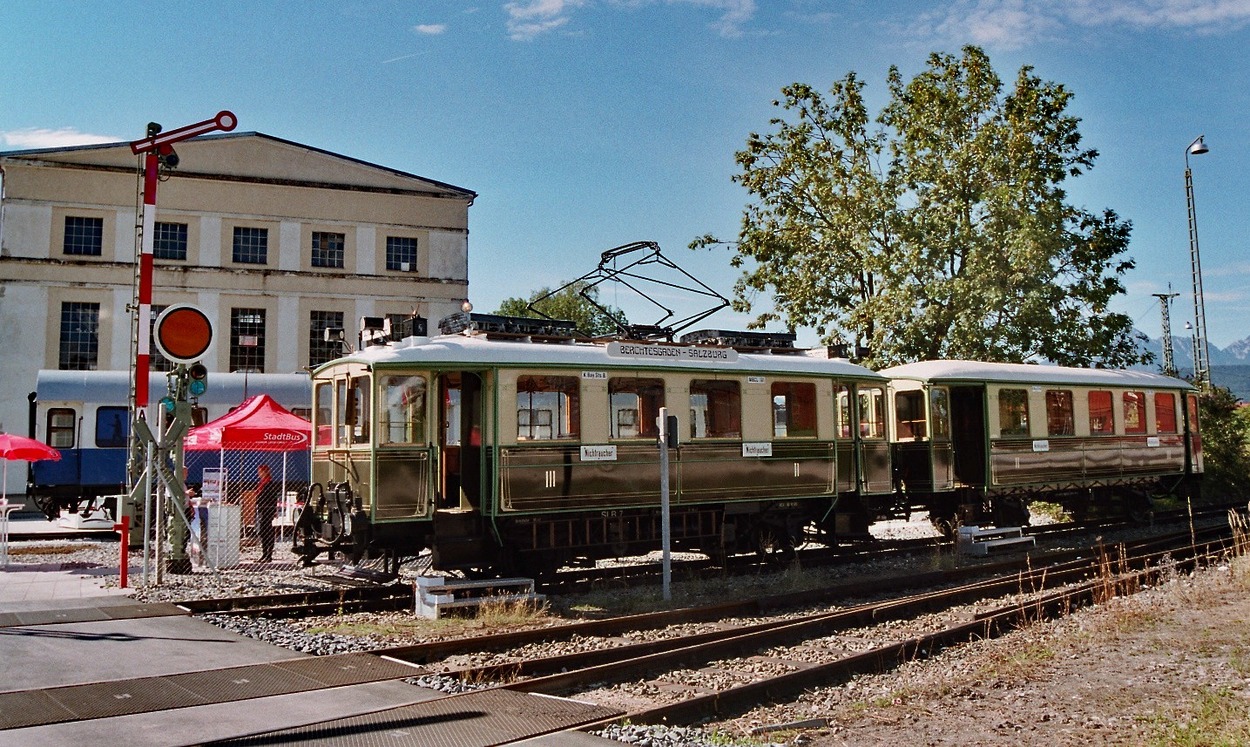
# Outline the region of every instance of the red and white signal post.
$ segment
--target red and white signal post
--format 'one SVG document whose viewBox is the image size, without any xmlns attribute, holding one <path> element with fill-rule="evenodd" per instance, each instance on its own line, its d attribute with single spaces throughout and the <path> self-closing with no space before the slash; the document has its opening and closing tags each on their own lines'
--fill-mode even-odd
<svg viewBox="0 0 1250 747">
<path fill-rule="evenodd" d="M 177 165 L 178 160 L 173 148 L 174 144 L 209 132 L 234 130 L 238 119 L 229 111 L 221 111 L 214 118 L 166 132 L 156 123 L 149 123 L 146 138 L 132 142 L 130 146 L 134 154 L 145 153 L 141 245 L 139 260 L 139 275 L 136 304 L 138 344 L 136 350 L 134 387 L 136 411 L 147 407 L 149 399 L 148 385 L 151 344 L 151 306 L 156 197 L 161 165 L 171 168 Z"/>
</svg>

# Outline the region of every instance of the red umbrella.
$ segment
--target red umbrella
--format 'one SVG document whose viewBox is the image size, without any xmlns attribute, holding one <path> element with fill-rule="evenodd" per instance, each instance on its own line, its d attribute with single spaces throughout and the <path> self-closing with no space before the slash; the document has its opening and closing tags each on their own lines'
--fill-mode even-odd
<svg viewBox="0 0 1250 747">
<path fill-rule="evenodd" d="M 5 460 L 4 469 L 4 480 L 0 487 L 3 491 L 3 499 L 7 501 L 7 462 L 11 460 L 29 461 L 58 460 L 62 457 L 59 451 L 39 441 L 29 438 L 0 432 L 0 459 Z"/>
</svg>

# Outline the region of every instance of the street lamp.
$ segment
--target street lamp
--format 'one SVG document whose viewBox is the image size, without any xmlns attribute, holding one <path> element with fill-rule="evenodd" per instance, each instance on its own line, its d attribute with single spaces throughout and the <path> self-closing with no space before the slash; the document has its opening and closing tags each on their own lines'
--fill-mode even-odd
<svg viewBox="0 0 1250 747">
<path fill-rule="evenodd" d="M 1206 328 L 1203 290 L 1192 175 L 1188 159 L 1189 154 L 1200 155 L 1209 152 L 1209 148 L 1205 145 L 1204 136 L 1200 135 L 1185 148 L 1185 181 L 1187 204 L 1194 307 L 1194 376 L 1199 388 L 1204 390 L 1210 385 L 1209 353 Z"/>
<path fill-rule="evenodd" d="M 1197 341 L 1193 334 L 1194 330 L 1193 324 L 1187 321 L 1184 326 L 1187 334 L 1190 338 L 1191 346 L 1191 358 L 1195 361 L 1194 368 L 1195 382 L 1197 379 L 1197 368 L 1196 364 L 1197 356 Z"/>
</svg>

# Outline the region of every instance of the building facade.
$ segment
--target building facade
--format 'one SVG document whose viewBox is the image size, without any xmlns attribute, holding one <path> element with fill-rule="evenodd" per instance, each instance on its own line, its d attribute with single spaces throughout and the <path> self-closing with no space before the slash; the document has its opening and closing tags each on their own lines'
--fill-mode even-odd
<svg viewBox="0 0 1250 747">
<path fill-rule="evenodd" d="M 324 341 L 326 327 L 344 329 L 348 345 L 356 340 L 361 317 L 406 317 L 415 313 L 434 321 L 459 310 L 468 295 L 468 210 L 477 194 L 463 188 L 258 133 L 208 135 L 178 144 L 179 165 L 159 185 L 156 208 L 152 316 L 171 304 L 194 303 L 214 322 L 214 340 L 203 361 L 210 371 L 296 372 L 338 356 L 342 343 Z M 28 434 L 29 400 L 39 370 L 129 370 L 133 363 L 132 328 L 137 246 L 136 225 L 142 210 L 142 156 L 133 155 L 126 143 L 0 153 L 0 357 L 0 431 Z M 26 470 L 10 470 L 8 493 L 22 493 Z M 169 367 L 153 348 L 153 370 Z"/>
</svg>

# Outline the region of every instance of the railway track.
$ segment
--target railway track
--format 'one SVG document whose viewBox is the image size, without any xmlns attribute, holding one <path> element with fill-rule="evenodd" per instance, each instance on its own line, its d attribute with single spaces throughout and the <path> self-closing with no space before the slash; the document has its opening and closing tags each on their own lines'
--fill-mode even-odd
<svg viewBox="0 0 1250 747">
<path fill-rule="evenodd" d="M 1189 569 L 1228 553 L 1228 530 L 1213 527 L 1191 534 L 1185 532 L 1129 545 L 1111 555 L 1094 547 L 1090 556 L 1024 571 L 1005 571 L 987 578 L 942 589 L 761 622 L 728 624 L 725 618 L 748 612 L 745 604 L 685 611 L 680 617 L 665 614 L 604 621 L 578 628 L 475 640 L 475 649 L 499 648 L 572 635 L 620 636 L 641 626 L 701 620 L 722 622 L 722 629 L 624 645 L 589 646 L 589 650 L 554 656 L 534 656 L 532 649 L 518 651 L 516 660 L 447 670 L 443 675 L 476 685 L 492 684 L 512 690 L 573 697 L 594 703 L 613 688 L 628 684 L 627 697 L 654 696 L 654 701 L 610 722 L 686 724 L 734 714 L 818 686 L 836 684 L 862 672 L 876 672 L 976 639 L 997 636 L 1036 621 L 1058 617 L 1078 608 L 1133 592 L 1157 580 L 1165 568 Z M 451 654 L 468 650 L 461 642 L 443 643 L 385 650 L 387 656 L 435 668 Z M 973 602 L 988 606 L 960 620 L 943 622 L 934 630 L 913 632 L 934 623 L 924 617 Z M 706 672 L 721 673 L 722 688 L 706 685 Z M 765 609 L 782 600 L 760 600 Z M 741 672 L 743 661 L 753 664 Z"/>
<path fill-rule="evenodd" d="M 322 590 L 280 594 L 180 600 L 175 603 L 194 614 L 213 614 L 283 618 L 409 610 L 413 608 L 413 589 L 410 583 L 393 582 L 386 584 L 354 585 Z M 802 548 L 796 556 L 797 565 L 805 569 L 847 565 L 862 561 L 950 550 L 954 543 L 936 538 L 879 540 L 865 547 Z M 661 581 L 661 566 L 657 561 L 632 565 L 568 570 L 542 586 L 545 593 L 573 595 L 604 588 L 628 588 L 658 585 Z M 770 565 L 751 556 L 733 558 L 726 567 L 715 566 L 705 559 L 673 562 L 674 577 L 694 579 L 717 579 L 727 575 L 744 575 L 757 573 Z M 1068 523 L 1030 527 L 1028 533 L 1042 542 L 1055 543 L 1088 533 L 1116 531 L 1133 525 L 1120 519 L 1092 522 Z M 1181 524 L 1189 518 L 1185 511 L 1159 513 L 1155 518 L 1158 525 Z M 1193 521 L 1223 520 L 1228 509 L 1218 507 L 1193 513 Z M 969 573 L 994 572 L 997 562 L 990 560 L 974 561 Z M 1052 554 L 1043 549 L 1029 553 L 1035 562 L 1041 562 Z M 915 577 L 926 583 L 930 576 Z"/>
</svg>

